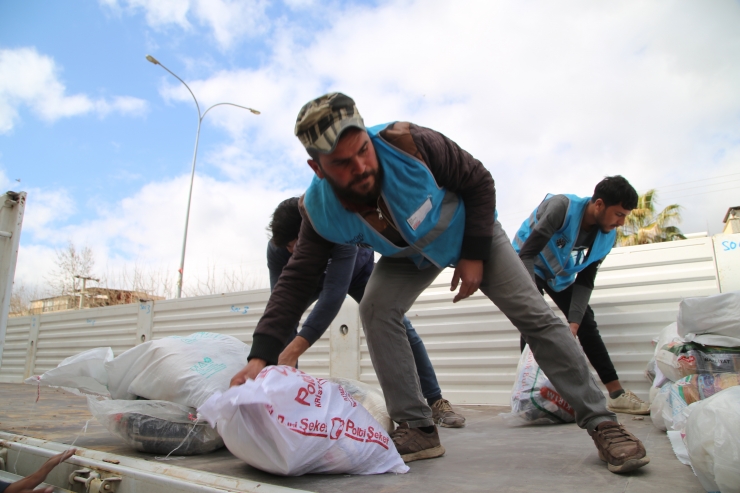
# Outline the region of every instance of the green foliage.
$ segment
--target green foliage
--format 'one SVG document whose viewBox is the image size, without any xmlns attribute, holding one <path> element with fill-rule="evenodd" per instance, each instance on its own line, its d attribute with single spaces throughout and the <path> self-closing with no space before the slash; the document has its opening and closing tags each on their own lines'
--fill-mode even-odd
<svg viewBox="0 0 740 493">
<path fill-rule="evenodd" d="M 655 243 L 685 239 L 685 237 L 677 225 L 681 223 L 680 206 L 676 204 L 669 205 L 657 214 L 654 206 L 657 199 L 657 193 L 654 188 L 639 196 L 637 207 L 627 216 L 624 226 L 618 229 L 616 244 L 620 246 L 628 246 Z"/>
</svg>

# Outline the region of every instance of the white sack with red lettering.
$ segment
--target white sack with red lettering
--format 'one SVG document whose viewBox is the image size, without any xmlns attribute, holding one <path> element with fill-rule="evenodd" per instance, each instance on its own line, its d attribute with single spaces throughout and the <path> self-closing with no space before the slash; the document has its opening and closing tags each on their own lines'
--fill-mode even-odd
<svg viewBox="0 0 740 493">
<path fill-rule="evenodd" d="M 264 369 L 255 379 L 221 393 L 217 392 L 198 408 L 199 415 L 217 428 L 227 447 L 232 453 L 253 467 L 275 474 L 294 476 L 310 473 L 355 474 L 406 473 L 409 469 L 401 458 L 388 434 L 379 423 L 338 384 L 312 376 L 289 366 L 271 366 Z"/>
</svg>

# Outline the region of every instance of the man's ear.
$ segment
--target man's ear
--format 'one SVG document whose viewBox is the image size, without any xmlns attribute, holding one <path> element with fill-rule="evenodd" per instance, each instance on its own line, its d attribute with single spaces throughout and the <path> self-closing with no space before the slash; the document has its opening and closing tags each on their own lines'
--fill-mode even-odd
<svg viewBox="0 0 740 493">
<path fill-rule="evenodd" d="M 594 202 L 595 208 L 597 213 L 602 211 L 602 210 L 606 209 L 606 206 L 603 200 L 604 199 L 599 198 Z"/>
<path fill-rule="evenodd" d="M 308 165 L 310 166 L 318 178 L 323 179 L 324 179 L 324 174 L 319 163 L 314 160 L 311 159 L 307 160 Z"/>
</svg>

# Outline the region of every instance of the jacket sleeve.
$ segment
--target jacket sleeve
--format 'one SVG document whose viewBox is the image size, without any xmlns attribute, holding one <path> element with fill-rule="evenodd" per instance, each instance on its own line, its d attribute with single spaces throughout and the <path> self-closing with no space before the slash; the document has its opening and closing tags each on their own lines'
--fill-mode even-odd
<svg viewBox="0 0 740 493">
<path fill-rule="evenodd" d="M 352 279 L 358 248 L 353 245 L 344 245 L 336 244 L 332 250 L 330 263 L 327 267 L 322 289 L 317 302 L 310 314 L 304 323 L 299 335 L 305 339 L 312 345 L 323 335 L 340 310 L 345 299 Z"/>
<path fill-rule="evenodd" d="M 255 330 L 249 359 L 256 358 L 263 359 L 269 364 L 276 364 L 279 355 L 291 338 L 292 334 L 312 296 L 325 269 L 334 243 L 330 242 L 319 235 L 313 228 L 302 207 L 300 208 L 303 219 L 294 252 L 281 274 L 272 292 L 264 312 Z"/>
<path fill-rule="evenodd" d="M 285 248 L 276 247 L 272 242 L 268 242 L 267 255 L 267 262 L 270 280 L 270 290 L 272 291 L 277 283 L 278 280 L 283 269 L 289 260 L 291 255 Z"/>
<path fill-rule="evenodd" d="M 532 229 L 528 237 L 525 241 L 520 249 L 519 256 L 527 269 L 533 281 L 535 280 L 534 262 L 536 257 L 545 247 L 556 231 L 560 229 L 564 223 L 567 212 L 568 202 L 566 197 L 562 195 L 557 195 L 541 203 L 537 210 L 537 223 Z"/>
<path fill-rule="evenodd" d="M 591 264 L 578 274 L 574 283 L 569 310 L 567 318 L 570 323 L 576 323 L 580 325 L 588 305 L 594 287 L 595 279 L 601 261 Z"/>
<path fill-rule="evenodd" d="M 405 122 L 397 122 L 383 132 L 383 136 L 388 142 L 423 161 L 429 168 L 438 185 L 460 195 L 465 205 L 466 222 L 461 254 L 461 258 L 477 260 L 488 260 L 492 239 L 496 198 L 494 181 L 490 173 L 483 164 L 442 134 L 433 130 Z"/>
</svg>

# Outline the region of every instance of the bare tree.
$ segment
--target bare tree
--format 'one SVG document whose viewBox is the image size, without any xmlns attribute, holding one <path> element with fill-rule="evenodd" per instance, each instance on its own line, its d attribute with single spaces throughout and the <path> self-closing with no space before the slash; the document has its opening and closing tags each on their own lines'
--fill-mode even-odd
<svg viewBox="0 0 740 493">
<path fill-rule="evenodd" d="M 22 316 L 30 315 L 31 302 L 44 297 L 44 294 L 38 286 L 29 287 L 23 284 L 14 284 L 13 289 L 11 294 L 9 316 L 13 317 Z"/>
<path fill-rule="evenodd" d="M 88 246 L 78 249 L 71 240 L 65 249 L 56 250 L 56 268 L 50 272 L 49 277 L 45 278 L 54 296 L 69 295 L 73 294 L 78 291 L 81 286 L 81 281 L 74 276 L 91 277 L 94 264 L 94 255 L 92 250 Z"/>
</svg>

